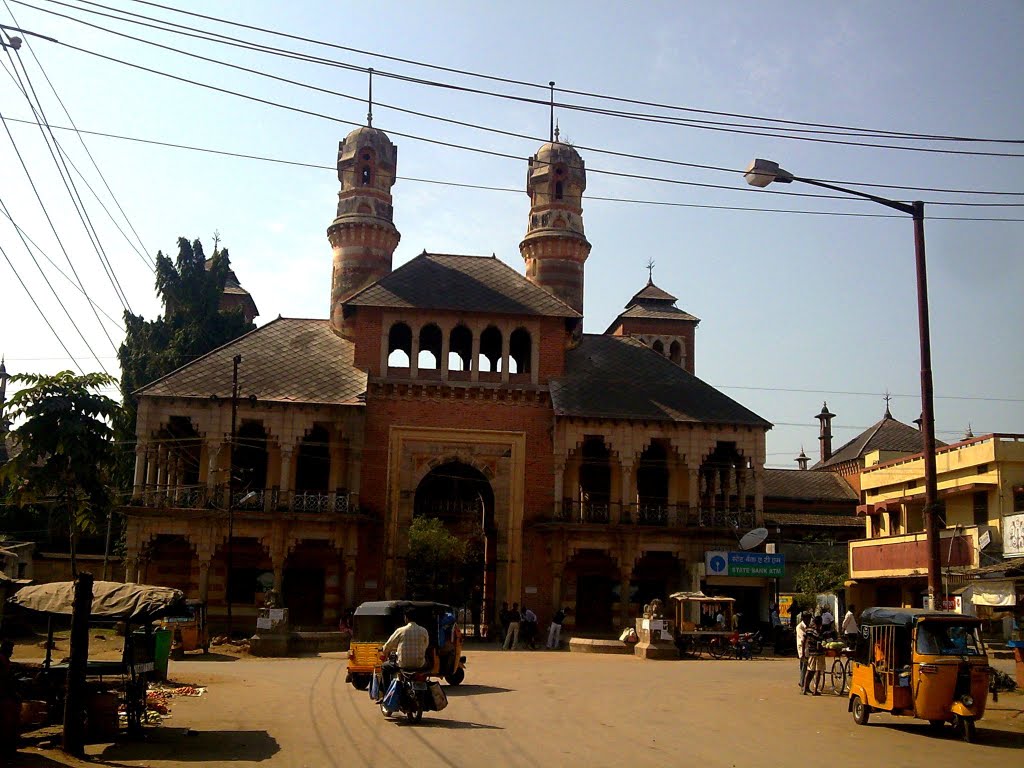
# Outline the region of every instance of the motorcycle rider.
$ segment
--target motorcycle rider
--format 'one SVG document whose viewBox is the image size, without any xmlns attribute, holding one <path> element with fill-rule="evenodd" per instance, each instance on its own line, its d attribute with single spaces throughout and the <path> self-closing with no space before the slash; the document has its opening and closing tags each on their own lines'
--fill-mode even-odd
<svg viewBox="0 0 1024 768">
<path fill-rule="evenodd" d="M 397 654 L 396 662 L 386 661 L 382 664 L 382 675 L 381 696 L 385 695 L 389 688 L 391 680 L 400 670 L 411 671 L 418 670 L 425 666 L 427 649 L 430 641 L 428 630 L 415 622 L 413 607 L 407 607 L 404 612 L 405 624 L 394 631 L 381 650 L 384 657 L 388 658 L 392 652 Z"/>
</svg>

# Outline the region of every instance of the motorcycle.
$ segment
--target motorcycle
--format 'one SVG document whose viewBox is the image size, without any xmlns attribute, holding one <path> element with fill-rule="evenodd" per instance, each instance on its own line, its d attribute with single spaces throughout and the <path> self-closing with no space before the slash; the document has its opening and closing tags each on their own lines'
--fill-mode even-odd
<svg viewBox="0 0 1024 768">
<path fill-rule="evenodd" d="M 377 691 L 377 699 L 381 713 L 386 717 L 392 717 L 397 713 L 404 714 L 410 723 L 421 722 L 424 711 L 437 711 L 447 705 L 447 700 L 437 683 L 431 684 L 428 680 L 428 673 L 422 670 L 412 671 L 398 670 L 393 678 L 388 691 L 383 690 L 382 679 L 382 669 L 378 666 L 374 672 L 373 688 Z M 393 652 L 388 659 L 394 663 L 398 657 Z M 438 691 L 431 690 L 433 684 Z M 437 696 L 444 700 L 437 702 Z"/>
</svg>

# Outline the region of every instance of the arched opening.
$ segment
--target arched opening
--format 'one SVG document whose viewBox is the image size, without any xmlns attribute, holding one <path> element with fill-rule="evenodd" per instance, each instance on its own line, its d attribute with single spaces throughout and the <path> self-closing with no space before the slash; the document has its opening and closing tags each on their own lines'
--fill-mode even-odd
<svg viewBox="0 0 1024 768">
<path fill-rule="evenodd" d="M 563 200 L 563 182 L 560 180 L 555 182 L 555 200 Z"/>
<path fill-rule="evenodd" d="M 747 461 L 737 449 L 734 441 L 718 441 L 714 450 L 702 462 L 699 472 L 699 495 L 701 510 L 701 524 L 722 527 L 750 527 L 754 522 L 753 489 L 747 478 Z"/>
<path fill-rule="evenodd" d="M 361 163 L 360 174 L 360 184 L 363 186 L 369 186 L 373 185 L 374 156 L 371 151 L 364 149 L 361 154 L 360 159 Z"/>
<path fill-rule="evenodd" d="M 159 534 L 150 542 L 147 554 L 147 562 L 143 576 L 145 583 L 154 584 L 181 590 L 189 597 L 199 597 L 192 580 L 194 553 L 192 547 L 184 536 Z"/>
<path fill-rule="evenodd" d="M 604 633 L 613 627 L 613 606 L 619 599 L 618 569 L 613 558 L 605 550 L 582 549 L 577 551 L 565 566 L 565 584 L 566 604 L 573 608 L 572 615 L 574 623 L 573 633 Z"/>
<path fill-rule="evenodd" d="M 518 328 L 511 333 L 509 345 L 509 354 L 510 360 L 509 367 L 510 373 L 523 374 L 531 372 L 532 342 L 530 334 L 526 329 Z"/>
<path fill-rule="evenodd" d="M 315 425 L 300 443 L 296 462 L 294 510 L 299 511 L 321 512 L 327 509 L 331 457 L 330 452 L 330 438 L 328 430 L 323 425 Z"/>
<path fill-rule="evenodd" d="M 268 453 L 267 448 L 267 434 L 261 422 L 246 420 L 238 431 L 232 459 L 236 502 L 252 490 L 256 495 L 241 506 L 245 508 L 256 508 L 262 506 L 262 492 L 267 486 Z"/>
<path fill-rule="evenodd" d="M 298 542 L 286 561 L 282 575 L 281 595 L 283 603 L 289 608 L 289 618 L 293 627 L 305 627 L 309 629 L 322 629 L 325 624 L 325 608 L 337 610 L 339 597 L 336 591 L 326 591 L 327 577 L 340 578 L 339 554 L 328 542 L 320 540 L 304 540 Z"/>
<path fill-rule="evenodd" d="M 178 488 L 198 486 L 200 474 L 202 441 L 200 436 L 189 418 L 185 416 L 172 416 L 169 420 L 165 432 L 171 455 L 171 461 L 175 463 L 178 474 Z"/>
<path fill-rule="evenodd" d="M 682 346 L 678 340 L 674 340 L 670 346 L 669 353 L 669 357 L 672 362 L 678 365 L 682 365 Z"/>
<path fill-rule="evenodd" d="M 273 564 L 267 551 L 256 538 L 235 536 L 231 541 L 220 545 L 210 573 L 210 593 L 211 603 L 215 604 L 219 601 L 217 632 L 223 632 L 224 610 L 229 594 L 235 610 L 242 607 L 251 610 L 263 604 L 266 592 L 273 587 Z M 231 552 L 231 574 L 227 574 L 228 549 L 230 545 Z M 236 615 L 234 628 L 238 629 L 238 619 Z M 216 622 L 211 614 L 211 626 Z"/>
<path fill-rule="evenodd" d="M 472 333 L 466 326 L 460 324 L 453 328 L 449 336 L 449 358 L 448 365 L 449 371 L 469 371 L 471 366 L 472 352 Z"/>
<path fill-rule="evenodd" d="M 412 333 L 410 327 L 402 321 L 391 326 L 388 336 L 388 368 L 406 368 L 410 366 L 412 347 Z"/>
<path fill-rule="evenodd" d="M 442 332 L 436 324 L 430 323 L 420 328 L 419 343 L 418 368 L 429 370 L 440 368 L 442 340 Z"/>
<path fill-rule="evenodd" d="M 663 342 L 659 339 L 660 340 L 655 340 L 652 346 L 653 350 L 659 354 L 664 355 L 664 347 Z"/>
<path fill-rule="evenodd" d="M 647 447 L 641 455 L 637 469 L 637 523 L 649 525 L 667 525 L 669 479 L 668 452 L 663 442 L 655 439 Z"/>
<path fill-rule="evenodd" d="M 483 597 L 483 615 L 488 617 L 494 604 L 497 555 L 497 533 L 494 496 L 490 483 L 484 474 L 474 467 L 459 461 L 449 461 L 434 468 L 421 480 L 416 490 L 414 501 L 414 517 L 435 518 L 441 521 L 450 533 L 466 542 L 467 555 L 464 564 L 452 566 L 445 587 L 435 587 L 439 594 L 418 596 L 427 599 L 435 599 L 461 606 L 467 605 L 474 594 Z"/>
<path fill-rule="evenodd" d="M 683 571 L 681 561 L 671 552 L 646 552 L 635 565 L 632 579 L 633 589 L 633 601 L 640 607 L 656 598 L 661 599 L 667 608 L 669 604 L 669 595 L 683 588 Z"/>
<path fill-rule="evenodd" d="M 494 326 L 488 326 L 480 336 L 480 350 L 479 371 L 484 372 L 499 372 L 502 355 L 502 335 L 500 330 Z"/>
<path fill-rule="evenodd" d="M 608 522 L 610 515 L 611 485 L 611 466 L 610 453 L 601 436 L 586 436 L 580 451 L 579 490 L 580 522 Z"/>
</svg>

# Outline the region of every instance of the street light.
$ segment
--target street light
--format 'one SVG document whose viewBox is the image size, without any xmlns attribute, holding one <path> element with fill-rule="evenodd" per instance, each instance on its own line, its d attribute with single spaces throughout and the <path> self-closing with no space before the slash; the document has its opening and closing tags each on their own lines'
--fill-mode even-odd
<svg viewBox="0 0 1024 768">
<path fill-rule="evenodd" d="M 924 202 L 904 203 L 813 179 L 797 176 L 781 168 L 778 163 L 763 159 L 755 159 L 743 174 L 748 184 L 762 189 L 773 182 L 788 183 L 795 181 L 870 200 L 911 216 L 914 224 L 921 371 L 920 375 L 921 383 L 923 450 L 925 491 L 924 514 L 927 540 L 928 590 L 930 608 L 936 608 L 936 595 L 942 595 L 941 572 L 937 515 L 937 494 L 933 400 L 924 228 Z"/>
</svg>

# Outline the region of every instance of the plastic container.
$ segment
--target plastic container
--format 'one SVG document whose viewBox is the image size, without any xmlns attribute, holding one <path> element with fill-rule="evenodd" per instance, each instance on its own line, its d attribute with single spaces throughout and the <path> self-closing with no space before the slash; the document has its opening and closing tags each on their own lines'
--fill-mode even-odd
<svg viewBox="0 0 1024 768">
<path fill-rule="evenodd" d="M 157 629 L 153 631 L 154 639 L 154 669 L 153 678 L 157 680 L 167 680 L 168 666 L 173 634 L 171 630 L 167 629 Z"/>
</svg>

